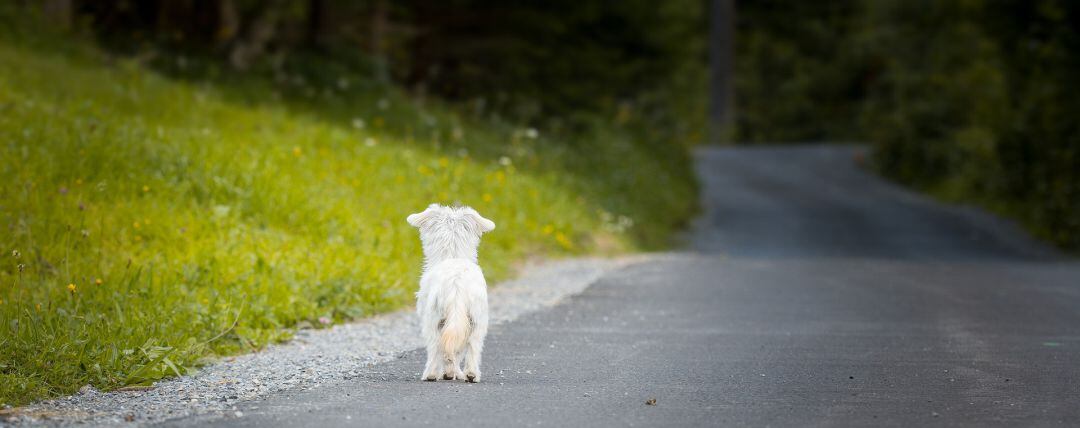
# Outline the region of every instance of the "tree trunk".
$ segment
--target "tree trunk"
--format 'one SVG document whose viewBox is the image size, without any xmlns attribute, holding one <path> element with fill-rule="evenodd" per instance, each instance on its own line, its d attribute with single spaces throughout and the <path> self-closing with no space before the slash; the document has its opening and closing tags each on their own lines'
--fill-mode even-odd
<svg viewBox="0 0 1080 428">
<path fill-rule="evenodd" d="M 709 142 L 713 144 L 728 143 L 733 136 L 735 120 L 734 65 L 734 44 L 736 16 L 735 0 L 711 0 L 709 49 L 710 67 L 710 129 Z"/>
<path fill-rule="evenodd" d="M 267 46 L 276 36 L 284 0 L 273 0 L 262 6 L 261 10 L 257 11 L 257 15 L 252 19 L 246 29 L 233 46 L 230 56 L 230 63 L 236 70 L 246 70 L 259 57 L 263 54 Z"/>
<path fill-rule="evenodd" d="M 383 82 L 389 81 L 389 65 L 386 50 L 386 37 L 388 29 L 388 6 L 386 0 L 375 0 L 372 14 L 371 33 L 371 54 L 376 66 L 376 78 Z"/>
<path fill-rule="evenodd" d="M 215 44 L 220 48 L 226 47 L 235 40 L 239 32 L 241 26 L 239 13 L 235 4 L 234 0 L 221 0 L 219 4 L 217 28 L 215 31 Z"/>
<path fill-rule="evenodd" d="M 305 37 L 305 42 L 308 46 L 316 48 L 321 47 L 325 41 L 325 37 L 327 22 L 327 8 L 326 1 L 322 0 L 309 0 L 307 10 L 307 25 Z"/>
<path fill-rule="evenodd" d="M 71 29 L 73 18 L 73 7 L 72 0 L 44 0 L 41 5 L 44 16 L 56 27 L 66 31 Z"/>
</svg>

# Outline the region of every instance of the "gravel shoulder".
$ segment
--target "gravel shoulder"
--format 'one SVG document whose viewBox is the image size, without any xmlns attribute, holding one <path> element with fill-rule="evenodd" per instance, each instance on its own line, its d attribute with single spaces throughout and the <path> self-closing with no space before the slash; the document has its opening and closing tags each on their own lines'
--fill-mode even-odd
<svg viewBox="0 0 1080 428">
<path fill-rule="evenodd" d="M 271 346 L 256 353 L 227 358 L 203 368 L 194 375 L 162 380 L 148 390 L 101 392 L 87 386 L 77 394 L 6 411 L 0 425 L 84 425 L 149 424 L 182 417 L 202 416 L 201 420 L 211 420 L 216 416 L 235 416 L 238 403 L 255 400 L 288 391 L 301 391 L 363 376 L 377 364 L 397 359 L 422 346 L 415 311 L 407 309 L 321 330 L 300 330 L 290 342 Z M 555 305 L 568 296 L 579 293 L 606 273 L 648 259 L 646 255 L 615 259 L 588 258 L 559 260 L 528 265 L 517 279 L 498 284 L 489 293 L 492 324 L 506 323 L 526 314 Z"/>
</svg>

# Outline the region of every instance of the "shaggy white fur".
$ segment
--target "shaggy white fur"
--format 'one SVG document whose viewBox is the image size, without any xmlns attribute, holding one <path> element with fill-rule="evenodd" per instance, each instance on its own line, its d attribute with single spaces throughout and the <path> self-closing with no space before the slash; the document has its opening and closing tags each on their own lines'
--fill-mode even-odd
<svg viewBox="0 0 1080 428">
<path fill-rule="evenodd" d="M 407 216 L 407 223 L 419 229 L 424 255 L 423 272 L 417 297 L 417 308 L 428 357 L 422 380 L 435 381 L 440 374 L 445 380 L 460 379 L 475 383 L 480 380 L 480 362 L 484 339 L 488 328 L 488 309 L 486 281 L 478 264 L 477 250 L 481 235 L 494 229 L 495 224 L 468 207 L 449 207 L 432 203 L 425 211 Z M 463 373 L 458 363 L 463 354 L 465 369 Z"/>
</svg>

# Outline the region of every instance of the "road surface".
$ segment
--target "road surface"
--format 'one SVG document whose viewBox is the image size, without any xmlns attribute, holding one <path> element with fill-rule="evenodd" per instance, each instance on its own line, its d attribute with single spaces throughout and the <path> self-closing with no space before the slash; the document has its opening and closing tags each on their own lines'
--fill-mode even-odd
<svg viewBox="0 0 1080 428">
<path fill-rule="evenodd" d="M 417 350 L 356 379 L 243 405 L 241 418 L 175 420 L 167 425 L 274 426 L 900 426 L 1080 426 L 1080 265 L 1029 239 L 1010 224 L 976 210 L 942 206 L 876 178 L 858 168 L 859 148 L 811 146 L 702 150 L 697 155 L 705 212 L 686 238 L 691 251 L 668 255 L 612 273 L 561 305 L 491 329 L 483 361 L 483 383 L 419 382 L 424 356 Z"/>
</svg>

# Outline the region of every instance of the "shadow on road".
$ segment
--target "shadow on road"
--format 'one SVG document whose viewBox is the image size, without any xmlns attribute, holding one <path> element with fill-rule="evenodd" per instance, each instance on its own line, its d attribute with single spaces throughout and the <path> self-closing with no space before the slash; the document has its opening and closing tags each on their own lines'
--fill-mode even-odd
<svg viewBox="0 0 1080 428">
<path fill-rule="evenodd" d="M 858 146 L 804 145 L 736 148 L 704 148 L 697 152 L 697 172 L 703 184 L 702 201 L 705 213 L 694 225 L 691 241 L 693 248 L 704 252 L 728 254 L 733 257 L 786 258 L 848 257 L 911 260 L 1019 260 L 1040 261 L 1061 260 L 1062 256 L 1049 246 L 1033 240 L 1013 224 L 975 209 L 942 205 L 884 180 L 864 170 L 859 164 L 866 151 Z"/>
</svg>

